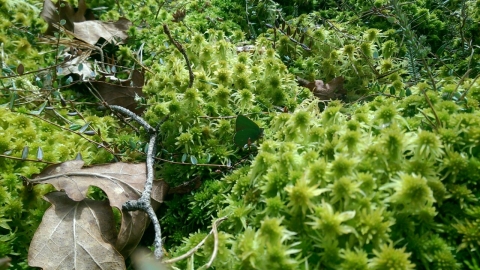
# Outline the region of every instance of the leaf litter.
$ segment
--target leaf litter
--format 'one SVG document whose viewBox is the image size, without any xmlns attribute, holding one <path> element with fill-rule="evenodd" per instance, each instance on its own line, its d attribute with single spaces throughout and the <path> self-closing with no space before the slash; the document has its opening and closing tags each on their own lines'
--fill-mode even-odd
<svg viewBox="0 0 480 270">
<path fill-rule="evenodd" d="M 89 167 L 83 167 L 85 161 L 79 160 L 73 160 L 47 167 L 43 172 L 28 181 L 33 184 L 51 184 L 59 191 L 48 194 L 44 198 L 53 204 L 46 212 L 42 221 L 33 238 L 29 252 L 29 265 L 48 269 L 56 269 L 59 263 L 66 264 L 71 268 L 80 269 L 125 269 L 119 266 L 134 250 L 138 244 L 150 220 L 143 211 L 128 211 L 122 210 L 122 206 L 125 202 L 138 199 L 143 191 L 146 180 L 146 163 L 132 164 L 120 162 Z M 167 194 L 168 187 L 164 181 L 154 181 L 152 196 L 152 207 L 157 208 Z M 87 191 L 90 186 L 95 186 L 103 190 L 108 197 L 108 201 L 94 201 L 87 198 Z M 123 212 L 120 230 L 116 233 L 115 224 L 111 207 L 115 207 Z M 113 264 L 114 262 L 119 264 L 113 268 L 91 268 L 90 262 L 94 265 Z M 109 259 L 100 263 L 95 255 L 101 252 L 105 253 L 103 257 Z M 75 263 L 81 262 L 87 267 L 75 267 Z M 85 238 L 91 239 L 86 242 Z M 53 259 L 53 255 L 58 256 Z"/>
</svg>

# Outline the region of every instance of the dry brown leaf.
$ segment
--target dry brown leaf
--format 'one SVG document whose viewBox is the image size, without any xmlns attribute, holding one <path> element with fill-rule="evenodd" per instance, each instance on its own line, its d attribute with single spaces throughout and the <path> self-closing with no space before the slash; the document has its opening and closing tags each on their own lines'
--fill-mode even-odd
<svg viewBox="0 0 480 270">
<path fill-rule="evenodd" d="M 315 96 L 322 100 L 326 100 L 341 99 L 347 94 L 343 86 L 344 80 L 343 76 L 340 76 L 333 79 L 326 84 L 321 80 L 316 80 L 312 82 L 307 81 L 301 78 L 297 78 L 297 80 L 301 86 L 303 86 L 311 90 Z"/>
<path fill-rule="evenodd" d="M 61 20 L 65 20 L 64 28 L 70 31 L 74 31 L 74 22 L 81 22 L 86 20 L 86 16 L 92 20 L 93 14 L 87 12 L 87 8 L 84 0 L 79 0 L 79 5 L 77 11 L 67 2 L 63 1 L 59 1 L 55 4 L 50 0 L 45 0 L 40 16 L 48 23 L 48 27 L 45 33 L 47 35 L 54 35 L 52 34 L 58 30 L 54 26 L 55 24 L 59 24 Z"/>
<path fill-rule="evenodd" d="M 73 74 L 77 75 L 80 81 L 86 81 L 90 79 L 95 77 L 94 67 L 93 67 L 92 63 L 87 61 L 87 59 L 91 54 L 91 50 L 85 50 L 80 53 L 73 55 L 67 52 L 63 54 L 64 58 L 66 61 L 61 64 L 61 69 L 59 72 L 57 68 L 57 75 L 61 75 L 66 76 Z M 80 67 L 81 64 L 81 69 Z"/>
<path fill-rule="evenodd" d="M 77 10 L 68 3 L 64 1 L 59 1 L 55 4 L 50 0 L 44 0 L 44 5 L 40 15 L 48 24 L 46 35 L 52 35 L 58 31 L 58 26 L 63 19 L 66 22 L 61 26 L 74 37 L 94 46 L 101 37 L 111 43 L 115 41 L 115 44 L 119 44 L 124 43 L 128 36 L 126 32 L 131 26 L 132 24 L 127 18 L 121 18 L 115 22 L 103 22 L 95 19 L 93 14 L 90 9 L 88 9 L 84 0 L 79 0 Z"/>
<path fill-rule="evenodd" d="M 126 269 L 124 259 L 113 247 L 116 237 L 113 213 L 108 201 L 97 201 L 86 199 L 79 201 L 71 200 L 64 192 L 56 191 L 44 196 L 52 205 L 45 213 L 41 223 L 34 236 L 30 245 L 28 260 L 30 266 L 43 268 L 44 270 L 53 269 Z"/>
<path fill-rule="evenodd" d="M 7 257 L 2 257 L 4 258 L 0 258 L 0 270 L 5 270 L 9 268 L 11 260 L 11 258 Z"/>
<path fill-rule="evenodd" d="M 139 198 L 146 182 L 146 165 L 143 163 L 138 164 L 118 163 L 105 164 L 91 167 L 83 168 L 84 163 L 81 159 L 54 165 L 48 167 L 41 173 L 29 181 L 34 184 L 47 183 L 51 184 L 58 190 L 64 190 L 70 199 L 77 201 L 81 201 L 85 199 L 89 186 L 96 186 L 103 190 L 109 198 L 110 206 L 118 208 L 122 211 L 122 222 L 116 243 L 116 247 L 125 257 L 129 256 L 138 244 L 149 221 L 145 213 L 140 211 L 129 212 L 122 210 L 122 204 L 130 200 L 135 200 Z M 160 203 L 166 195 L 165 181 L 154 181 L 152 197 Z"/>
<path fill-rule="evenodd" d="M 96 44 L 100 38 L 104 38 L 107 42 L 115 44 L 121 44 L 125 42 L 128 37 L 127 30 L 131 27 L 132 23 L 128 19 L 124 18 L 120 18 L 117 22 L 104 22 L 97 20 L 78 22 L 74 22 L 74 30 L 73 32 L 75 37 L 83 41 L 92 45 Z"/>
<path fill-rule="evenodd" d="M 138 108 L 138 104 L 135 100 L 136 97 L 144 97 L 142 90 L 143 84 L 143 74 L 135 70 L 131 80 L 121 82 L 121 85 L 109 83 L 100 80 L 92 82 L 92 84 L 97 90 L 103 99 L 110 105 L 118 105 L 128 109 L 135 113 L 139 115 L 143 112 L 144 108 Z"/>
</svg>

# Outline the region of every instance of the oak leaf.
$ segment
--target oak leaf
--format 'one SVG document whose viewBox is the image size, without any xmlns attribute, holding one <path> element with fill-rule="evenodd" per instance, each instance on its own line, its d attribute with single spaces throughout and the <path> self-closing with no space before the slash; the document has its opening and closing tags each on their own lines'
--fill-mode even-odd
<svg viewBox="0 0 480 270">
<path fill-rule="evenodd" d="M 144 212 L 138 211 L 129 212 L 122 210 L 122 205 L 129 200 L 135 200 L 139 198 L 146 182 L 146 165 L 143 163 L 138 164 L 118 163 L 107 164 L 83 168 L 84 163 L 81 159 L 54 165 L 48 167 L 41 173 L 29 181 L 34 184 L 48 183 L 53 185 L 58 190 L 63 190 L 70 199 L 76 202 L 82 201 L 86 199 L 87 191 L 90 186 L 95 186 L 103 190 L 106 194 L 109 200 L 109 205 L 122 211 L 122 220 L 120 230 L 114 242 L 114 246 L 124 257 L 128 257 L 139 243 L 149 220 Z M 162 202 L 164 197 L 167 193 L 167 184 L 163 181 L 154 181 L 152 198 L 158 202 L 151 205 L 158 207 L 158 203 Z M 45 226 L 42 221 L 41 227 Z M 32 241 L 32 245 L 37 244 Z M 35 235 L 39 234 L 38 230 Z"/>
<path fill-rule="evenodd" d="M 107 77 L 95 81 L 91 81 L 92 84 L 96 89 L 102 98 L 110 105 L 118 105 L 128 109 L 133 112 L 139 115 L 144 111 L 144 108 L 140 108 L 136 100 L 137 97 L 144 97 L 142 90 L 144 83 L 144 75 L 141 71 L 133 70 L 132 79 L 122 81 L 115 78 Z M 106 78 L 108 78 L 110 82 L 106 82 Z M 114 82 L 116 83 L 109 83 Z"/>
<path fill-rule="evenodd" d="M 115 250 L 113 246 L 116 240 L 115 224 L 112 210 L 107 201 L 97 201 L 86 199 L 79 201 L 72 200 L 63 192 L 57 191 L 45 195 L 45 199 L 53 204 L 45 213 L 43 219 L 32 240 L 29 250 L 28 262 L 30 266 L 41 267 L 45 270 L 52 269 L 125 269 L 124 259 L 119 252 Z"/>
<path fill-rule="evenodd" d="M 121 18 L 115 22 L 105 22 L 98 20 L 96 20 L 91 10 L 87 8 L 85 0 L 79 0 L 77 8 L 72 7 L 70 4 L 64 1 L 59 1 L 55 4 L 50 0 L 44 0 L 43 8 L 40 15 L 48 24 L 46 35 L 52 35 L 56 32 L 59 24 L 76 38 L 81 40 L 89 44 L 94 45 L 98 42 L 100 38 L 104 38 L 107 42 L 111 43 L 120 44 L 125 42 L 128 36 L 126 31 L 133 25 L 127 18 Z"/>
</svg>

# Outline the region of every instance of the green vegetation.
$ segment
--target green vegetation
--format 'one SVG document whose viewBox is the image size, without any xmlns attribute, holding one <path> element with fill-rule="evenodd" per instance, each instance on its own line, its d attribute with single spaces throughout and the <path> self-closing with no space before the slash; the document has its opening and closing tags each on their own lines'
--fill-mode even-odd
<svg viewBox="0 0 480 270">
<path fill-rule="evenodd" d="M 212 267 L 219 269 L 480 269 L 480 82 L 479 45 L 480 1 L 352 1 L 321 1 L 225 0 L 147 1 L 120 1 L 120 10 L 115 1 L 93 1 L 88 3 L 97 17 L 104 21 L 119 19 L 123 13 L 132 23 L 126 44 L 104 46 L 105 62 L 126 70 L 141 70 L 145 74 L 144 97 L 138 98 L 138 104 L 146 108 L 142 116 L 150 125 L 160 129 L 155 179 L 164 179 L 172 188 L 193 181 L 202 183 L 199 187 L 169 195 L 157 213 L 162 227 L 167 258 L 183 255 L 207 236 L 215 219 L 227 217 L 218 228 L 218 249 Z M 77 46 L 68 33 L 61 32 L 47 42 L 39 37 L 48 27 L 40 17 L 41 3 L 34 1 L 0 0 L 0 232 L 0 257 L 11 256 L 13 269 L 29 269 L 26 251 L 48 205 L 41 197 L 54 189 L 48 185 L 27 186 L 23 180 L 41 172 L 49 164 L 75 159 L 79 152 L 88 165 L 115 161 L 144 162 L 148 134 L 136 124 L 120 117 L 100 104 L 84 84 L 70 85 L 80 79 L 61 74 L 57 66 L 65 60 L 64 51 Z M 320 100 L 316 92 L 299 85 L 299 80 L 328 82 L 343 76 L 345 93 L 336 100 Z M 237 115 L 245 115 L 263 129 L 263 138 L 247 140 L 247 147 L 240 149 L 234 142 Z M 179 269 L 199 268 L 209 261 L 215 246 L 213 235 L 192 257 L 174 264 Z M 192 82 L 184 57 L 163 30 L 167 24 L 173 39 L 183 46 L 194 76 Z M 150 246 L 154 234 L 148 229 L 140 245 Z M 92 188 L 89 198 L 105 199 L 101 190 Z"/>
</svg>

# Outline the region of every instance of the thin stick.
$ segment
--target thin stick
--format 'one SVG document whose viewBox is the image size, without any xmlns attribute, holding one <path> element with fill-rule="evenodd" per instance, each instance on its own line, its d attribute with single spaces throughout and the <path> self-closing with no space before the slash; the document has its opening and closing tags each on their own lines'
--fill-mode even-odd
<svg viewBox="0 0 480 270">
<path fill-rule="evenodd" d="M 184 254 L 175 258 L 174 258 L 167 260 L 162 261 L 163 263 L 170 264 L 180 261 L 189 257 L 193 255 L 205 242 L 210 235 L 211 234 L 212 234 L 214 230 L 213 228 L 215 225 L 215 228 L 222 222 L 227 219 L 227 217 L 223 217 L 218 219 L 213 223 L 212 229 L 206 237 L 199 243 L 194 247 Z"/>
<path fill-rule="evenodd" d="M 478 74 L 470 84 L 468 88 L 467 88 L 459 99 L 459 101 L 462 101 L 468 93 L 470 89 L 476 81 L 480 76 L 480 73 L 479 76 Z"/>
<path fill-rule="evenodd" d="M 49 164 L 57 164 L 57 163 L 41 160 L 25 159 L 20 158 L 12 156 L 0 154 L 0 157 L 6 158 L 14 160 L 24 161 L 39 162 Z"/>
<path fill-rule="evenodd" d="M 110 105 L 111 109 L 118 111 L 130 117 L 144 127 L 150 134 L 150 138 L 148 146 L 146 161 L 147 171 L 147 179 L 141 197 L 137 200 L 128 201 L 122 205 L 122 209 L 129 211 L 142 210 L 147 213 L 154 226 L 155 234 L 154 243 L 155 249 L 154 254 L 157 259 L 161 259 L 163 257 L 162 246 L 161 227 L 151 204 L 151 194 L 153 185 L 154 173 L 153 165 L 154 163 L 154 157 L 156 154 L 156 147 L 157 131 L 146 122 L 145 120 L 129 110 L 120 106 L 114 105 Z"/>
<path fill-rule="evenodd" d="M 103 148 L 117 158 L 119 158 L 115 153 L 114 151 L 110 149 L 102 143 L 99 143 L 90 139 L 86 137 L 82 134 L 72 130 L 68 128 L 66 128 L 48 120 L 33 114 L 27 114 L 29 115 L 37 118 L 48 123 L 61 129 L 64 130 L 71 132 L 96 145 L 99 147 Z"/>
<path fill-rule="evenodd" d="M 189 73 L 189 87 L 190 89 L 193 85 L 194 79 L 194 75 L 191 66 L 190 62 L 186 53 L 183 47 L 180 43 L 173 39 L 173 38 L 167 25 L 165 23 L 163 26 L 164 31 L 167 35 L 169 39 L 175 46 L 184 57 L 186 62 Z"/>
<path fill-rule="evenodd" d="M 452 97 L 458 90 L 460 86 L 465 80 L 467 78 L 471 71 L 471 69 L 468 69 L 462 77 L 458 82 L 455 89 L 452 93 L 448 95 L 448 99 L 452 99 Z"/>
<path fill-rule="evenodd" d="M 218 164 L 194 164 L 190 163 L 178 162 L 168 160 L 157 157 L 154 158 L 157 160 L 158 160 L 172 164 L 185 165 L 201 166 L 210 167 L 216 167 L 231 168 L 231 166 Z"/>
<path fill-rule="evenodd" d="M 155 133 L 156 131 L 155 129 L 148 124 L 145 120 L 129 110 L 123 107 L 116 105 L 109 105 L 110 108 L 114 110 L 122 113 L 130 117 L 141 125 L 150 133 Z"/>
<path fill-rule="evenodd" d="M 422 110 L 419 110 L 419 111 L 432 126 L 438 133 L 438 128 L 428 117 Z"/>
<path fill-rule="evenodd" d="M 214 237 L 214 248 L 211 257 L 209 261 L 205 266 L 206 268 L 210 268 L 218 252 L 219 237 L 218 236 L 217 226 L 218 220 L 213 223 L 212 228 L 213 233 Z"/>
</svg>

